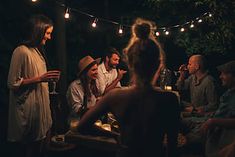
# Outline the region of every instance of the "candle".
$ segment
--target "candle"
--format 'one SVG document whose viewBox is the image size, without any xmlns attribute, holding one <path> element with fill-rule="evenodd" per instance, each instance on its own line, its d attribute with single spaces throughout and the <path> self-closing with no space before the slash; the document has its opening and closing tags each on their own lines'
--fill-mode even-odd
<svg viewBox="0 0 235 157">
<path fill-rule="evenodd" d="M 70 129 L 72 132 L 76 132 L 77 130 L 78 125 L 79 121 L 76 119 L 72 119 L 70 123 Z"/>
<path fill-rule="evenodd" d="M 95 123 L 95 125 L 101 127 L 102 125 L 102 121 L 101 120 L 97 120 Z"/>
<path fill-rule="evenodd" d="M 165 90 L 171 91 L 172 90 L 172 86 L 165 86 Z"/>
<path fill-rule="evenodd" d="M 111 127 L 110 124 L 103 124 L 102 127 L 104 130 L 111 131 Z"/>
</svg>

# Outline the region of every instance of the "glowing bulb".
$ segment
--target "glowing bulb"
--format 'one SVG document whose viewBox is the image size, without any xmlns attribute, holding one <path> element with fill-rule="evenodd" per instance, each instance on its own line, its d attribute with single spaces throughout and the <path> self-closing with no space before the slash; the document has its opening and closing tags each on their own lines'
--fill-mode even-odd
<svg viewBox="0 0 235 157">
<path fill-rule="evenodd" d="M 37 0 L 32 0 L 32 2 L 37 2 Z"/>
<path fill-rule="evenodd" d="M 160 33 L 158 32 L 154 33 L 157 35 L 155 36 L 160 36 Z"/>
<path fill-rule="evenodd" d="M 94 29 L 97 25 L 97 23 L 98 19 L 96 17 L 92 24 L 92 26 Z"/>
<path fill-rule="evenodd" d="M 186 31 L 185 30 L 183 27 L 179 30 L 182 32 Z"/>
<path fill-rule="evenodd" d="M 199 18 L 198 23 L 201 23 L 202 21 L 202 19 L 200 19 Z"/>
<path fill-rule="evenodd" d="M 93 22 L 92 25 L 92 27 L 96 27 L 97 26 L 95 22 Z"/>
<path fill-rule="evenodd" d="M 165 35 L 169 35 L 170 32 L 166 30 L 165 33 Z"/>
<path fill-rule="evenodd" d="M 69 13 L 69 9 L 67 8 L 64 16 L 67 20 L 70 16 Z"/>
<path fill-rule="evenodd" d="M 194 24 L 192 22 L 190 25 L 190 28 L 194 28 Z"/>
<path fill-rule="evenodd" d="M 123 29 L 121 25 L 120 26 L 118 32 L 119 34 L 123 34 Z"/>
<path fill-rule="evenodd" d="M 212 17 L 212 15 L 213 14 L 209 13 L 209 17 Z"/>
</svg>

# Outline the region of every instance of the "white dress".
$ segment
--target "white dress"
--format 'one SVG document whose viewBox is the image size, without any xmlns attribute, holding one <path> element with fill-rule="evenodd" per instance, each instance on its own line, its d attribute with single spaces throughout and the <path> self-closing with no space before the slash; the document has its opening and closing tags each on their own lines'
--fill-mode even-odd
<svg viewBox="0 0 235 157">
<path fill-rule="evenodd" d="M 8 132 L 8 141 L 19 141 L 28 142 L 40 140 L 46 137 L 46 134 L 51 127 L 52 123 L 49 95 L 48 87 L 48 83 L 43 82 L 35 84 L 20 86 L 23 80 L 39 76 L 47 72 L 46 63 L 40 52 L 33 48 L 29 48 L 23 45 L 21 45 L 14 50 L 11 61 L 8 77 L 8 86 L 10 90 L 9 101 L 9 109 Z"/>
</svg>

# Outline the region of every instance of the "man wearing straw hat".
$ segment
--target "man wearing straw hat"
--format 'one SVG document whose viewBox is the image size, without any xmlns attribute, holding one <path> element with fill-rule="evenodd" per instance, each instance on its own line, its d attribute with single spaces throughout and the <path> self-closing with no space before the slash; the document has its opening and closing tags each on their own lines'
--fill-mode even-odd
<svg viewBox="0 0 235 157">
<path fill-rule="evenodd" d="M 80 119 L 81 116 L 84 111 L 95 105 L 97 97 L 98 97 L 98 89 L 97 89 L 95 80 L 97 79 L 98 71 L 97 63 L 101 60 L 99 59 L 94 60 L 91 56 L 85 56 L 79 61 L 78 68 L 77 79 L 72 82 L 68 88 L 66 96 L 67 96 L 67 100 L 71 110 L 69 118 L 76 119 Z"/>
</svg>

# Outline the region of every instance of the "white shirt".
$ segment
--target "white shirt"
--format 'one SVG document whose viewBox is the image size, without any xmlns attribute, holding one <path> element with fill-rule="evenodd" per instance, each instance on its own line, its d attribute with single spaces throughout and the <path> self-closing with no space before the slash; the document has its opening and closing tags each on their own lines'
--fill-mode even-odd
<svg viewBox="0 0 235 157">
<path fill-rule="evenodd" d="M 8 135 L 8 140 L 13 142 L 14 141 L 26 141 L 28 142 L 41 140 L 41 139 L 45 138 L 48 131 L 52 127 L 52 122 L 49 97 L 48 84 L 47 82 L 41 82 L 36 84 L 26 85 L 21 87 L 21 83 L 22 83 L 24 79 L 28 79 L 38 77 L 47 72 L 46 63 L 40 52 L 33 48 L 29 48 L 23 45 L 21 45 L 14 50 L 11 61 L 8 78 L 8 87 L 10 88 L 9 105 Z M 13 89 L 20 88 L 16 91 Z"/>
<path fill-rule="evenodd" d="M 98 90 L 101 95 L 103 95 L 104 92 L 106 87 L 108 86 L 117 78 L 118 74 L 116 69 L 113 69 L 109 71 L 107 71 L 105 67 L 104 62 L 103 62 L 99 65 L 98 66 L 98 77 L 96 81 Z M 121 87 L 121 85 L 119 81 L 118 84 L 117 83 L 116 87 Z"/>
<path fill-rule="evenodd" d="M 68 103 L 69 106 L 71 107 L 70 118 L 78 118 L 78 112 L 79 110 L 82 106 L 84 102 L 84 91 L 80 80 L 77 79 L 72 82 L 68 88 L 66 95 Z M 88 100 L 87 105 L 88 109 L 90 106 L 94 106 L 96 103 L 96 98 L 94 94 L 92 92 L 91 94 L 91 98 Z"/>
</svg>

